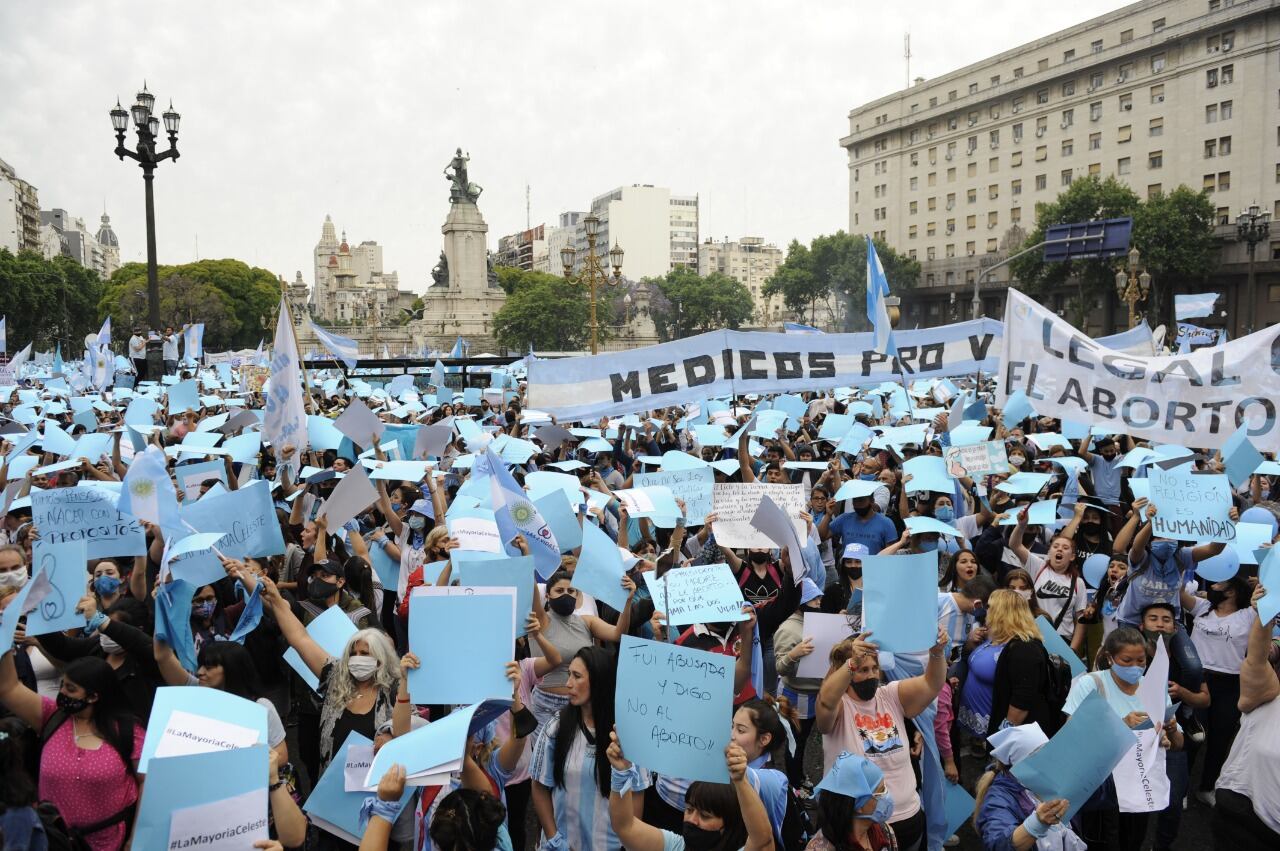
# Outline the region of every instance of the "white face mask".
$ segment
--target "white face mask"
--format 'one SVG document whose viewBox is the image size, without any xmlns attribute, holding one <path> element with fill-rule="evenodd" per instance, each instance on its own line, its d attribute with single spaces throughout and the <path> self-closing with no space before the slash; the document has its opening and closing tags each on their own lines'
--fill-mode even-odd
<svg viewBox="0 0 1280 851">
<path fill-rule="evenodd" d="M 123 648 L 119 644 L 104 633 L 100 633 L 99 636 L 100 645 L 103 651 L 109 655 L 119 654 L 124 652 Z"/>
<path fill-rule="evenodd" d="M 1032 591 L 1028 589 L 1014 589 L 1016 594 L 1017 594 L 1023 599 L 1027 601 L 1031 601 Z"/>
<path fill-rule="evenodd" d="M 351 656 L 348 663 L 350 672 L 354 679 L 360 682 L 365 682 L 372 678 L 378 669 L 378 661 L 372 657 L 368 656 Z"/>
<path fill-rule="evenodd" d="M 0 573 L 0 588 L 21 588 L 26 584 L 28 577 L 28 570 L 24 567 L 17 569 Z"/>
</svg>

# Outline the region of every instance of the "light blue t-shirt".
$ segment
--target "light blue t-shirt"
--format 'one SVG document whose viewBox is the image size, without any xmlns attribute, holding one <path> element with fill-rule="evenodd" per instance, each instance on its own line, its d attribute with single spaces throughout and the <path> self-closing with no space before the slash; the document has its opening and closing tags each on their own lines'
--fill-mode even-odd
<svg viewBox="0 0 1280 851">
<path fill-rule="evenodd" d="M 1124 693 L 1116 683 L 1114 678 L 1109 671 L 1097 671 L 1078 676 L 1073 682 L 1063 708 L 1064 714 L 1071 715 L 1090 694 L 1099 690 L 1101 682 L 1103 697 L 1122 720 L 1131 712 L 1145 712 L 1137 693 L 1130 695 Z M 1165 697 L 1166 715 L 1172 704 L 1166 690 Z M 1159 719 L 1162 724 L 1164 719 Z"/>
<path fill-rule="evenodd" d="M 1129 570 L 1129 584 L 1117 610 L 1116 618 L 1120 623 L 1140 626 L 1143 608 L 1155 602 L 1161 602 L 1171 604 L 1176 614 L 1180 612 L 1180 594 L 1185 574 L 1195 567 L 1189 547 L 1179 547 L 1171 557 L 1161 563 L 1149 550 L 1143 562 Z"/>
</svg>

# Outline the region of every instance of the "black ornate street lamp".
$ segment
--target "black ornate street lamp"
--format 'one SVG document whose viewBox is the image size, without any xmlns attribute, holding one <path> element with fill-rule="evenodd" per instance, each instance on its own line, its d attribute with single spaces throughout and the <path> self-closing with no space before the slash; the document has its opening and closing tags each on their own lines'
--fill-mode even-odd
<svg viewBox="0 0 1280 851">
<path fill-rule="evenodd" d="M 119 100 L 110 114 L 117 141 L 115 153 L 121 160 L 128 157 L 138 162 L 144 174 L 147 254 L 148 304 L 148 321 L 152 330 L 161 328 L 156 248 L 153 185 L 153 176 L 156 166 L 165 159 L 177 159 L 179 155 L 176 145 L 180 116 L 171 106 L 158 118 L 153 113 L 155 98 L 147 89 L 145 83 L 142 91 L 137 94 L 135 104 L 127 111 L 121 106 Z M 125 147 L 125 138 L 131 116 L 136 129 L 137 141 L 133 150 Z M 158 153 L 155 147 L 160 134 L 161 117 L 169 140 L 169 150 Z"/>
<path fill-rule="evenodd" d="M 1247 284 L 1246 308 L 1242 313 L 1245 323 L 1246 334 L 1254 331 L 1258 309 L 1256 301 L 1254 263 L 1256 246 L 1268 238 L 1271 214 L 1263 210 L 1256 204 L 1252 204 L 1249 208 L 1238 215 L 1236 221 L 1238 239 L 1247 243 L 1249 262 Z"/>
</svg>

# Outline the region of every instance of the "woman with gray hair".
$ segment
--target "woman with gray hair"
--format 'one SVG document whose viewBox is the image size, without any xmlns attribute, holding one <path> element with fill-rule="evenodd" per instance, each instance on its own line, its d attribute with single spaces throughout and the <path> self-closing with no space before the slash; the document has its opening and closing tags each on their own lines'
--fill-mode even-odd
<svg viewBox="0 0 1280 851">
<path fill-rule="evenodd" d="M 282 634 L 319 681 L 318 691 L 322 702 L 320 717 L 320 774 L 324 771 L 336 750 L 352 731 L 357 732 L 371 740 L 382 725 L 391 721 L 400 670 L 391 639 L 379 629 L 360 629 L 348 641 L 340 657 L 333 657 L 311 637 L 272 582 L 263 578 L 263 604 L 270 606 Z"/>
</svg>

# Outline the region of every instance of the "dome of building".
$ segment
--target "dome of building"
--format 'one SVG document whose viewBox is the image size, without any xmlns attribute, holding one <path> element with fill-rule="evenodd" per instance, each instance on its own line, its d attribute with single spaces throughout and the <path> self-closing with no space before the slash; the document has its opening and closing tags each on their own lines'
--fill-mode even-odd
<svg viewBox="0 0 1280 851">
<path fill-rule="evenodd" d="M 105 247 L 119 248 L 118 239 L 111 226 L 108 215 L 105 212 L 101 217 L 101 224 L 95 238 L 99 244 Z"/>
</svg>

